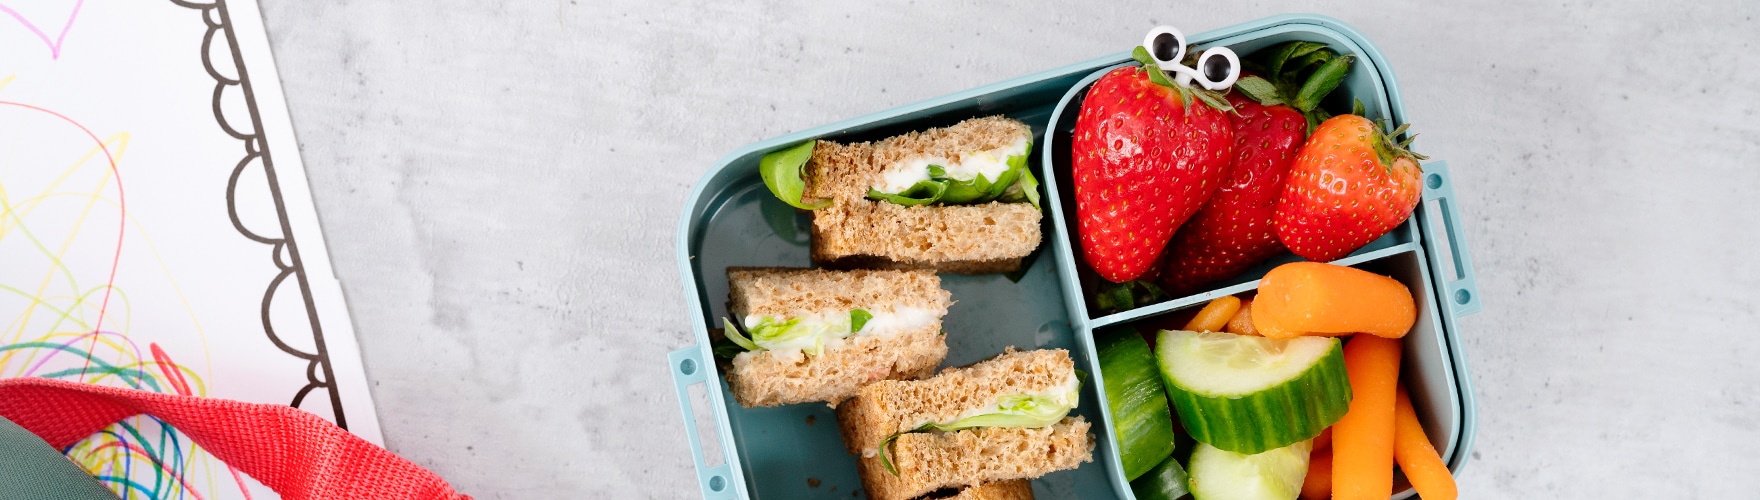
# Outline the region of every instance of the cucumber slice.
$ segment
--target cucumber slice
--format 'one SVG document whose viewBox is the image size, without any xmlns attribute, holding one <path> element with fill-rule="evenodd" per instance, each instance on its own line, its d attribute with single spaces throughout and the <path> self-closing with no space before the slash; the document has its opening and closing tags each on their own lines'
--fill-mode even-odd
<svg viewBox="0 0 1760 500">
<path fill-rule="evenodd" d="M 1176 500 L 1189 497 L 1190 493 L 1188 487 L 1188 475 L 1185 469 L 1181 466 L 1177 457 L 1169 457 L 1160 464 L 1148 474 L 1131 482 L 1131 487 L 1137 499 L 1142 500 Z"/>
<path fill-rule="evenodd" d="M 1162 381 L 1158 373 L 1154 354 L 1136 329 L 1125 327 L 1097 334 L 1096 342 L 1104 386 L 1114 424 L 1114 432 L 1127 482 L 1141 476 L 1169 457 L 1174 451 L 1174 438 L 1171 415 Z"/>
<path fill-rule="evenodd" d="M 1328 337 L 1300 337 L 1284 340 L 1217 332 L 1163 331 L 1158 336 L 1157 351 L 1169 398 L 1186 432 L 1198 441 L 1231 452 L 1255 454 L 1312 438 L 1346 414 L 1352 396 L 1339 339 Z"/>
<path fill-rule="evenodd" d="M 1200 443 L 1192 456 L 1190 466 L 1190 488 L 1196 500 L 1295 500 L 1300 493 L 1308 467 L 1311 445 L 1310 441 L 1301 441 L 1291 445 L 1251 455 L 1233 452 Z"/>
</svg>

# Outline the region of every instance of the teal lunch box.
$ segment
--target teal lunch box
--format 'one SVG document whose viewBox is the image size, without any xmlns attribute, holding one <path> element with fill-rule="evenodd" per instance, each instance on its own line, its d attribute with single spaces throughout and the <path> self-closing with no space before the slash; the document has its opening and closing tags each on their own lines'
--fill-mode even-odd
<svg viewBox="0 0 1760 500">
<path fill-rule="evenodd" d="M 757 174 L 762 155 L 810 139 L 868 142 L 909 131 L 950 125 L 966 118 L 1002 114 L 1033 126 L 1037 150 L 1029 164 L 1044 184 L 1044 241 L 1018 283 L 1003 275 L 942 275 L 943 285 L 957 301 L 944 319 L 949 352 L 942 366 L 966 365 L 999 354 L 1007 347 L 1068 349 L 1088 378 L 1076 413 L 1095 423 L 1095 461 L 1033 481 L 1037 498 L 1134 498 L 1121 468 L 1093 341 L 1094 330 L 1125 324 L 1151 328 L 1216 297 L 1251 291 L 1270 267 L 1300 258 L 1288 254 L 1208 291 L 1105 316 L 1089 311 L 1096 278 L 1076 262 L 1072 200 L 1060 186 L 1069 186 L 1069 139 L 1085 88 L 1108 69 L 1132 62 L 1125 52 L 759 142 L 728 155 L 694 186 L 680 220 L 676 256 L 690 306 L 696 344 L 670 353 L 669 360 L 703 497 L 713 499 L 860 498 L 856 459 L 844 450 L 832 409 L 820 403 L 749 409 L 734 404 L 711 355 L 708 328 L 726 314 L 728 266 L 811 266 L 808 243 L 810 218 L 773 197 Z M 1471 450 L 1477 413 L 1455 319 L 1481 307 L 1448 172 L 1443 162 L 1424 163 L 1423 201 L 1412 219 L 1362 249 L 1336 262 L 1391 276 L 1409 285 L 1418 303 L 1418 323 L 1404 339 L 1403 375 L 1426 431 L 1449 468 L 1458 474 Z M 1394 76 L 1384 57 L 1361 34 L 1337 20 L 1315 15 L 1284 15 L 1194 35 L 1189 40 L 1194 46 L 1228 46 L 1242 55 L 1285 41 L 1323 41 L 1339 52 L 1358 55 L 1349 77 L 1332 98 L 1363 101 L 1369 118 L 1407 122 Z M 1414 496 L 1401 481 L 1395 499 Z"/>
</svg>

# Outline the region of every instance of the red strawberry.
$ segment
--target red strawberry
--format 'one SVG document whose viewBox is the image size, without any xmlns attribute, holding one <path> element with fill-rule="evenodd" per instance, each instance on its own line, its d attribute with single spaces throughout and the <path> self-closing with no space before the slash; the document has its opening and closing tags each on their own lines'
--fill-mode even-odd
<svg viewBox="0 0 1760 500">
<path fill-rule="evenodd" d="M 1264 105 L 1235 92 L 1227 97 L 1240 116 L 1230 116 L 1234 134 L 1234 159 L 1229 175 L 1209 202 L 1179 230 L 1169 247 L 1161 279 L 1164 286 L 1175 295 L 1184 295 L 1203 285 L 1240 274 L 1255 265 L 1283 252 L 1284 248 L 1277 238 L 1273 223 L 1277 202 L 1296 151 L 1306 136 L 1307 120 L 1301 112 L 1287 105 Z"/>
<path fill-rule="evenodd" d="M 1341 115 L 1329 119 L 1319 125 L 1299 151 L 1277 208 L 1276 227 L 1280 239 L 1292 252 L 1313 261 L 1324 262 L 1340 258 L 1381 236 L 1409 217 L 1419 200 L 1421 171 L 1417 161 L 1425 158 L 1405 150 L 1411 139 L 1399 144 L 1393 139 L 1405 131 L 1406 125 L 1388 134 L 1363 116 Z"/>
<path fill-rule="evenodd" d="M 1270 79 L 1244 74 L 1228 98 L 1238 114 L 1230 116 L 1235 138 L 1234 156 L 1229 175 L 1213 198 L 1179 230 L 1167 251 L 1161 281 L 1174 295 L 1186 295 L 1209 283 L 1235 276 L 1284 251 L 1274 229 L 1275 212 L 1290 166 L 1310 127 L 1328 116 L 1317 104 L 1343 81 L 1355 57 L 1337 54 L 1319 43 L 1293 42 L 1260 52 L 1271 57 L 1264 66 L 1271 70 Z"/>
<path fill-rule="evenodd" d="M 1177 228 L 1206 202 L 1225 176 L 1233 142 L 1227 117 L 1214 106 L 1226 107 L 1226 101 L 1171 83 L 1157 74 L 1154 83 L 1145 68 L 1127 66 L 1105 74 L 1088 91 L 1078 115 L 1072 144 L 1073 174 L 1079 234 L 1085 261 L 1107 281 L 1124 282 L 1139 278 L 1154 265 Z"/>
</svg>

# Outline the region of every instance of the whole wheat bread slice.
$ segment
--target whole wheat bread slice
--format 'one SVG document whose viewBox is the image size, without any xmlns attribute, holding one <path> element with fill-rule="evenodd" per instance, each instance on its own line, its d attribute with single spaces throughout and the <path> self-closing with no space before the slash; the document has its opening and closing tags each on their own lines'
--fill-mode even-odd
<svg viewBox="0 0 1760 500">
<path fill-rule="evenodd" d="M 980 485 L 957 488 L 945 488 L 921 496 L 916 500 L 1033 500 L 1034 496 L 1031 487 L 1031 480 L 1017 480 L 1000 481 L 984 483 Z"/>
<path fill-rule="evenodd" d="M 1030 204 L 993 202 L 977 205 L 949 206 L 906 206 L 865 198 L 870 187 L 877 184 L 882 172 L 891 164 L 927 156 L 957 159 L 963 153 L 1008 147 L 1023 137 L 1031 141 L 1031 128 L 1016 120 L 995 116 L 965 120 L 956 125 L 900 135 L 872 143 L 842 144 L 819 140 L 803 172 L 806 185 L 804 200 L 832 200 L 829 207 L 813 211 L 812 256 L 814 263 L 826 268 L 931 269 L 939 272 L 986 273 L 1014 271 L 1041 242 L 1041 211 Z"/>
<path fill-rule="evenodd" d="M 816 269 L 784 268 L 730 267 L 728 271 L 729 285 L 728 313 L 743 317 L 750 314 L 785 317 L 862 308 L 874 313 L 889 312 L 900 306 L 938 310 L 942 316 L 951 304 L 951 294 L 941 288 L 940 278 L 931 272 L 904 270 L 861 270 L 839 271 Z"/>
<path fill-rule="evenodd" d="M 877 380 L 922 378 L 931 375 L 948 351 L 938 318 L 932 325 L 885 335 L 858 335 L 816 356 L 795 352 L 754 351 L 736 355 L 727 369 L 727 381 L 736 401 L 746 408 L 821 401 L 834 405 L 855 394 L 860 387 Z M 952 301 L 949 293 L 941 288 L 938 276 L 926 271 L 836 271 L 778 268 L 729 268 L 730 293 L 729 313 L 739 319 L 749 314 L 788 317 L 863 309 L 875 314 L 889 313 L 899 307 L 915 307 L 937 311 L 937 318 L 944 315 Z"/>
<path fill-rule="evenodd" d="M 925 432 L 900 435 L 890 446 L 889 456 L 898 474 L 886 470 L 879 456 L 858 458 L 858 471 L 868 496 L 876 500 L 906 500 L 947 488 L 983 484 L 988 482 L 1036 478 L 1051 472 L 1076 468 L 1082 463 L 1092 461 L 1093 438 L 1089 432 L 1090 424 L 1080 417 L 1068 417 L 1049 428 L 979 428 L 950 432 Z"/>
</svg>

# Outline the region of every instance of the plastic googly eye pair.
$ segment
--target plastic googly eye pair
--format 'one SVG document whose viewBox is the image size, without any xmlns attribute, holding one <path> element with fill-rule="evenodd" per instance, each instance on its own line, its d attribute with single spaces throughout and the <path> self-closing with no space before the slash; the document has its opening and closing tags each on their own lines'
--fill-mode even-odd
<svg viewBox="0 0 1760 500">
<path fill-rule="evenodd" d="M 1143 46 L 1161 69 L 1172 76 L 1172 80 L 1182 85 L 1189 85 L 1194 81 L 1204 88 L 1215 91 L 1227 89 L 1238 80 L 1241 69 L 1239 58 L 1233 51 L 1225 47 L 1213 47 L 1205 50 L 1198 56 L 1196 69 L 1182 65 L 1187 46 L 1185 37 L 1179 30 L 1170 26 L 1159 26 L 1149 31 L 1144 40 Z"/>
</svg>

